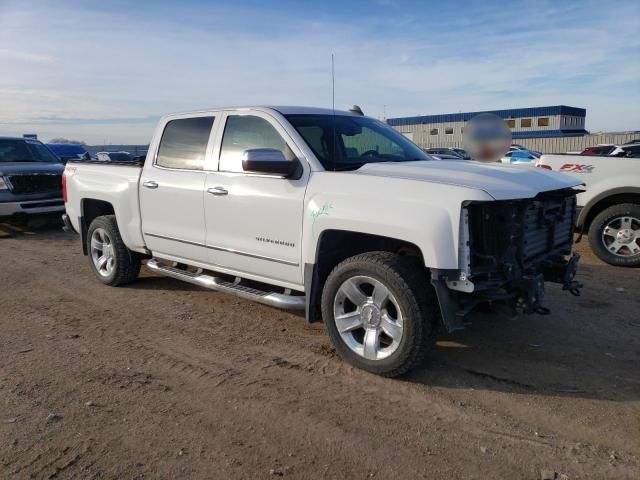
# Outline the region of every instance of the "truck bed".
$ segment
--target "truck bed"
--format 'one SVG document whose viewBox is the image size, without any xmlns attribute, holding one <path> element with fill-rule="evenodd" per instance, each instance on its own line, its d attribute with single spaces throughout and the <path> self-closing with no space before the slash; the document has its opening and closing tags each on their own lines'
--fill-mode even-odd
<svg viewBox="0 0 640 480">
<path fill-rule="evenodd" d="M 142 169 L 140 162 L 104 162 L 92 160 L 75 160 L 68 162 L 65 168 L 66 196 L 65 209 L 74 230 L 80 233 L 90 225 L 81 225 L 80 217 L 87 217 L 87 209 L 102 209 L 101 214 L 117 213 L 120 232 L 123 239 L 130 249 L 142 252 L 146 251 L 141 229 L 141 220 L 139 204 L 139 181 Z"/>
</svg>

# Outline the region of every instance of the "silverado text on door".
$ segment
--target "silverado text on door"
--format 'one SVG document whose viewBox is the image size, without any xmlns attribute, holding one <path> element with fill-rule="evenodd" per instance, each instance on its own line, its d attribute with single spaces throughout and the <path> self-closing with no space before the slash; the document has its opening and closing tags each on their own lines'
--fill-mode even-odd
<svg viewBox="0 0 640 480">
<path fill-rule="evenodd" d="M 521 312 L 543 312 L 544 281 L 555 281 L 576 293 L 575 275 L 578 257 L 571 252 L 576 206 L 574 186 L 580 182 L 552 172 L 493 164 L 433 161 L 420 148 L 380 121 L 349 112 L 291 107 L 217 109 L 166 116 L 159 123 L 143 165 L 68 162 L 64 176 L 67 225 L 81 235 L 82 246 L 99 281 L 115 286 L 136 279 L 142 258 L 153 271 L 202 286 L 234 294 L 274 306 L 305 309 L 308 321 L 324 320 L 332 342 L 342 356 L 360 368 L 388 376 L 399 375 L 420 362 L 433 343 L 440 323 L 450 331 L 462 328 L 464 318 L 478 303 L 505 302 Z"/>
</svg>

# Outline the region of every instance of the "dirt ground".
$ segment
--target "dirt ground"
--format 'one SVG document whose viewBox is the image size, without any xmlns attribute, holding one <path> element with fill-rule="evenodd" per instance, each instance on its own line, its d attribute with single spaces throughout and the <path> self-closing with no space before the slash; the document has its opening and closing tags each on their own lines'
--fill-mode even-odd
<svg viewBox="0 0 640 480">
<path fill-rule="evenodd" d="M 76 236 L 54 229 L 0 227 L 0 301 L 0 478 L 199 478 L 458 479 L 640 479 L 640 270 L 612 268 L 595 259 L 583 241 L 577 249 L 584 254 L 579 279 L 586 284 L 580 299 L 552 287 L 546 294 L 552 315 L 517 318 L 482 316 L 467 330 L 442 338 L 427 365 L 402 379 L 383 379 L 349 367 L 333 352 L 321 324 L 307 325 L 302 317 L 144 272 L 138 282 L 123 288 L 107 288 L 94 279 Z"/>
</svg>

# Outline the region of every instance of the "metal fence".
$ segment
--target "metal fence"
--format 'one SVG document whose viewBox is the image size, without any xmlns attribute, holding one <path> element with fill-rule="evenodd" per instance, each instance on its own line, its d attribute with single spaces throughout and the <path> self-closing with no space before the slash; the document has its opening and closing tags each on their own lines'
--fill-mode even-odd
<svg viewBox="0 0 640 480">
<path fill-rule="evenodd" d="M 605 133 L 601 134 L 593 134 L 577 137 L 536 138 L 532 139 L 520 139 L 516 142 L 532 150 L 536 150 L 545 153 L 553 153 L 580 152 L 586 148 L 600 144 L 612 144 L 619 145 L 624 144 L 636 139 L 640 139 L 640 133 L 615 134 L 611 133 Z"/>
<path fill-rule="evenodd" d="M 588 147 L 600 144 L 613 144 L 620 145 L 636 139 L 640 139 L 640 132 L 632 133 L 602 133 L 571 137 L 532 138 L 518 139 L 513 141 L 532 150 L 540 151 L 544 153 L 556 153 L 579 152 Z M 406 135 L 423 148 L 444 147 L 465 147 L 459 139 L 450 141 L 430 141 L 428 133 L 409 126 L 394 127 Z"/>
</svg>

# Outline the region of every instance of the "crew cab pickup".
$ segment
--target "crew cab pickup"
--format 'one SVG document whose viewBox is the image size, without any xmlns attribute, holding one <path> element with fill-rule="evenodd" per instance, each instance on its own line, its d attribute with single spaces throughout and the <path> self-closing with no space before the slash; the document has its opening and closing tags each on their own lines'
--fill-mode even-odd
<svg viewBox="0 0 640 480">
<path fill-rule="evenodd" d="M 0 137 L 0 217 L 26 216 L 34 214 L 60 213 L 64 211 L 61 183 L 62 174 L 64 167 L 62 163 L 47 147 L 37 140 L 25 138 Z"/>
<path fill-rule="evenodd" d="M 640 266 L 640 159 L 637 151 L 634 156 L 623 157 L 572 155 L 543 155 L 536 165 L 541 168 L 561 172 L 583 181 L 587 189 L 577 196 L 578 210 L 577 227 L 581 233 L 587 233 L 591 248 L 598 257 L 611 265 L 633 267 Z"/>
<path fill-rule="evenodd" d="M 120 285 L 137 279 L 142 258 L 153 272 L 278 307 L 305 310 L 308 322 L 323 320 L 335 349 L 353 365 L 381 375 L 396 376 L 418 364 L 433 345 L 440 324 L 450 331 L 462 328 L 468 313 L 481 303 L 504 302 L 523 313 L 548 313 L 542 305 L 545 281 L 558 282 L 575 295 L 579 286 L 574 279 L 579 256 L 571 254 L 579 180 L 533 168 L 472 162 L 438 162 L 383 122 L 350 112 L 298 107 L 255 107 L 216 109 L 162 117 L 152 139 L 144 165 L 70 161 L 64 169 L 66 224 L 80 234 L 83 249 L 97 278 L 107 285 Z"/>
</svg>

